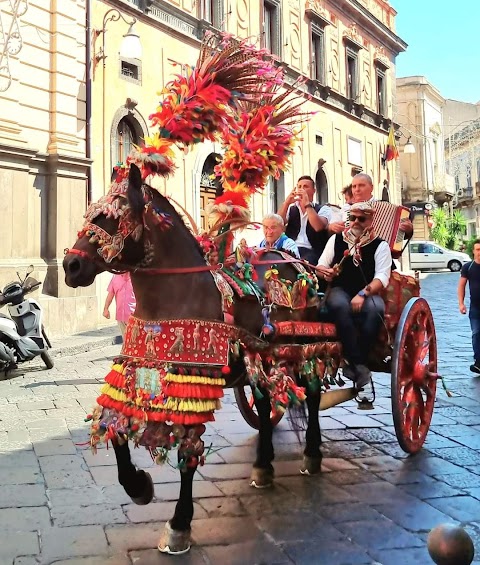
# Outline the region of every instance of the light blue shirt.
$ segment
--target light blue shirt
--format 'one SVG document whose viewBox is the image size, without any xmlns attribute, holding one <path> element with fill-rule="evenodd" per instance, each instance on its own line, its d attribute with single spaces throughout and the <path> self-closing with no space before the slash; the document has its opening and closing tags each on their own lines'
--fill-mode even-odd
<svg viewBox="0 0 480 565">
<path fill-rule="evenodd" d="M 290 238 L 283 233 L 275 242 L 271 247 L 278 250 L 282 250 L 288 252 L 297 258 L 300 258 L 300 254 L 297 245 L 294 240 Z M 259 246 L 261 248 L 266 248 L 266 239 L 264 239 Z"/>
</svg>

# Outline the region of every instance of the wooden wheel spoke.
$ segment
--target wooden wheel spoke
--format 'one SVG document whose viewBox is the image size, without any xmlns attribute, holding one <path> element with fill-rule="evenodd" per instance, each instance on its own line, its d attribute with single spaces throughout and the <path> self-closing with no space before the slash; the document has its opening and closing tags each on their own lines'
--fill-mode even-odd
<svg viewBox="0 0 480 565">
<path fill-rule="evenodd" d="M 414 399 L 413 386 L 413 385 L 410 381 L 409 384 L 404 387 L 404 389 L 402 397 L 402 403 L 406 406 L 408 407 Z"/>
<path fill-rule="evenodd" d="M 414 453 L 420 450 L 425 440 L 429 428 L 434 406 L 437 376 L 437 350 L 434 324 L 429 307 L 425 300 L 421 298 L 413 298 L 407 304 L 400 320 L 395 340 L 392 370 L 392 407 L 395 430 L 400 447 L 408 453 Z"/>
</svg>

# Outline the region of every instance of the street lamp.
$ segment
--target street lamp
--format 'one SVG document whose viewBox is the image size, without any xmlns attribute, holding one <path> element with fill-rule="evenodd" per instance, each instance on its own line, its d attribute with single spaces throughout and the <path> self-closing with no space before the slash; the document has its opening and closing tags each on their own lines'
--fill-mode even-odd
<svg viewBox="0 0 480 565">
<path fill-rule="evenodd" d="M 403 148 L 404 153 L 407 154 L 414 154 L 417 152 L 416 151 L 415 147 L 411 141 L 411 136 L 409 136 L 406 143 Z"/>
<path fill-rule="evenodd" d="M 123 14 L 116 8 L 112 8 L 104 14 L 102 29 L 93 30 L 93 49 L 94 55 L 93 68 L 95 69 L 99 62 L 103 60 L 103 67 L 105 67 L 106 52 L 105 47 L 105 39 L 108 21 L 117 21 L 121 19 L 130 27 L 127 32 L 123 37 L 119 51 L 121 57 L 133 59 L 140 59 L 142 55 L 142 49 L 140 41 L 140 37 L 134 26 L 137 20 L 134 16 L 131 20 L 127 20 Z M 96 42 L 100 35 L 102 36 L 102 44 L 98 51 L 95 51 Z"/>
</svg>

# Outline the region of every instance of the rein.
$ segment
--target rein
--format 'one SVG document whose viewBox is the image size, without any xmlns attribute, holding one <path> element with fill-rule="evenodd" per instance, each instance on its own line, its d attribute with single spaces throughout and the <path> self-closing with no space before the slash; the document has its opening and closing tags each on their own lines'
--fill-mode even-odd
<svg viewBox="0 0 480 565">
<path fill-rule="evenodd" d="M 148 275 L 167 274 L 187 274 L 220 270 L 224 267 L 222 263 L 211 265 L 202 265 L 191 267 L 154 268 L 138 267 L 133 267 L 129 265 L 122 266 L 122 263 L 115 266 L 109 265 L 99 258 L 93 257 L 85 251 L 73 248 L 66 248 L 63 254 L 74 254 L 94 262 L 102 264 L 103 267 L 107 266 L 106 270 L 113 273 L 130 272 L 137 273 L 137 272 Z M 265 260 L 255 259 L 251 261 L 251 265 L 267 265 L 278 264 L 299 263 L 314 270 L 315 266 L 304 260 L 292 257 L 292 259 L 280 259 L 273 262 Z"/>
<path fill-rule="evenodd" d="M 122 266 L 120 263 L 117 267 L 109 265 L 99 258 L 93 257 L 88 253 L 84 251 L 72 248 L 73 249 L 66 248 L 64 251 L 65 255 L 70 253 L 84 258 L 107 267 L 107 271 L 115 273 L 125 272 L 140 273 L 149 275 L 164 274 L 185 274 L 216 271 L 223 268 L 223 264 L 209 265 L 200 265 L 191 267 L 163 268 L 132 267 L 131 265 Z"/>
</svg>

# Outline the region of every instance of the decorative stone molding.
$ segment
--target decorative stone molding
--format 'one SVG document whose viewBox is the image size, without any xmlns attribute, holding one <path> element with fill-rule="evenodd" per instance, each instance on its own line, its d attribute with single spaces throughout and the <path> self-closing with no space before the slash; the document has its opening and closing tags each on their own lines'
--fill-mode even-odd
<svg viewBox="0 0 480 565">
<path fill-rule="evenodd" d="M 364 40 L 358 32 L 355 23 L 352 23 L 343 33 L 343 40 L 348 43 L 357 50 L 364 48 Z"/>
<path fill-rule="evenodd" d="M 168 11 L 156 5 L 151 5 L 149 8 L 149 16 L 170 28 L 192 38 L 198 39 L 198 22 L 196 19 L 181 11 L 169 6 Z"/>
<path fill-rule="evenodd" d="M 386 69 L 390 68 L 390 62 L 385 50 L 384 46 L 376 46 L 374 52 L 374 63 L 383 67 Z"/>
<path fill-rule="evenodd" d="M 332 24 L 331 14 L 325 7 L 324 0 L 307 0 L 305 9 L 305 13 L 307 17 L 315 21 L 323 27 Z"/>
<path fill-rule="evenodd" d="M 29 170 L 30 168 L 29 162 L 39 153 L 36 150 L 25 147 L 20 147 L 4 144 L 0 144 L 0 158 L 1 168 L 4 169 Z"/>
</svg>

